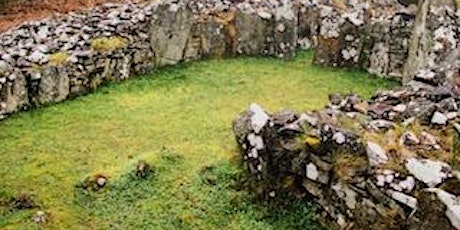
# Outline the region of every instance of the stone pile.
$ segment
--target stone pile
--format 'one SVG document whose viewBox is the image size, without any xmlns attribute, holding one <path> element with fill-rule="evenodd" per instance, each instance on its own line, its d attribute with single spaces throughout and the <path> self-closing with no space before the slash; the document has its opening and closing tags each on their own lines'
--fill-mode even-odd
<svg viewBox="0 0 460 230">
<path fill-rule="evenodd" d="M 460 104 L 460 95 L 455 86 L 447 82 L 441 83 L 414 80 L 397 89 L 378 92 L 369 100 L 365 100 L 354 94 L 345 95 L 331 94 L 329 104 L 322 110 L 303 113 L 285 111 L 270 115 L 257 104 L 252 104 L 248 111 L 234 121 L 233 128 L 246 165 L 255 182 L 257 189 L 273 196 L 279 190 L 291 191 L 295 190 L 294 194 L 306 195 L 319 206 L 324 215 L 341 229 L 460 229 L 460 191 L 459 150 L 460 117 L 458 113 Z"/>
</svg>

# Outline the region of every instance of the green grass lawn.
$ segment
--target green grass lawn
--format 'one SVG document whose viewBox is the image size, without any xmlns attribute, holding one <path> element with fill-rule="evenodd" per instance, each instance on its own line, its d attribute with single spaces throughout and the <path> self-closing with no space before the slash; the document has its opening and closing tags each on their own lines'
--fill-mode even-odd
<svg viewBox="0 0 460 230">
<path fill-rule="evenodd" d="M 59 104 L 19 114 L 0 123 L 0 200 L 6 201 L 11 197 L 22 193 L 31 194 L 40 207 L 30 210 L 16 210 L 0 204 L 0 229 L 36 229 L 30 218 L 38 210 L 44 210 L 52 214 L 52 221 L 43 227 L 49 229 L 269 229 L 320 229 L 309 204 L 297 202 L 288 207 L 255 205 L 246 192 L 234 189 L 232 183 L 240 173 L 241 168 L 235 159 L 238 154 L 231 128 L 231 121 L 252 102 L 256 102 L 273 112 L 286 108 L 297 110 L 309 110 L 324 107 L 328 93 L 337 91 L 344 92 L 354 91 L 368 97 L 375 89 L 391 87 L 396 83 L 374 78 L 359 72 L 323 68 L 311 66 L 312 53 L 304 52 L 291 62 L 268 58 L 238 58 L 226 60 L 211 60 L 165 68 L 123 83 L 104 87 L 92 94 Z M 86 177 L 99 173 L 109 176 L 108 185 L 102 191 L 85 194 L 74 186 Z M 143 180 L 132 178 L 131 172 L 140 158 L 156 166 L 156 174 Z M 214 178 L 214 183 L 207 183 L 204 177 Z"/>
</svg>

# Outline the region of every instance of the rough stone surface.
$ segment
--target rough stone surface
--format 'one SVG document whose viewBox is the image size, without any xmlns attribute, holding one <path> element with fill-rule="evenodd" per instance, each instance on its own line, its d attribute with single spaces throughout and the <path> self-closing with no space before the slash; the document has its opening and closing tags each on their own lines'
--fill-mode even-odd
<svg viewBox="0 0 460 230">
<path fill-rule="evenodd" d="M 387 163 L 388 161 L 388 157 L 386 154 L 385 150 L 379 145 L 373 142 L 368 142 L 367 145 L 367 149 L 366 151 L 368 156 L 369 162 L 371 165 L 375 166 L 383 163 Z"/>
<path fill-rule="evenodd" d="M 219 0 L 195 0 L 184 2 L 171 0 L 132 4 L 108 4 L 80 13 L 73 13 L 39 21 L 25 23 L 0 35 L 0 117 L 32 107 L 60 101 L 87 93 L 106 82 L 119 81 L 161 66 L 202 59 L 208 57 L 221 57 L 239 55 L 269 55 L 291 60 L 297 48 L 315 48 L 315 63 L 331 66 L 338 66 L 364 69 L 379 76 L 401 78 L 406 82 L 416 79 L 426 84 L 438 85 L 448 79 L 449 84 L 457 90 L 460 86 L 460 61 L 458 48 L 459 16 L 452 4 L 433 2 L 426 0 L 420 1 L 420 5 L 404 4 L 397 0 L 375 1 L 347 0 L 343 1 L 279 0 L 264 1 L 248 0 L 235 1 Z M 94 49 L 94 40 L 120 37 L 127 43 L 123 46 Z M 393 107 L 394 113 L 403 113 L 414 108 L 406 104 Z M 447 111 L 448 119 L 452 119 L 453 111 Z M 367 109 L 364 105 L 355 104 L 356 108 Z M 427 115 L 433 111 L 428 107 Z"/>
<path fill-rule="evenodd" d="M 443 182 L 448 177 L 451 172 L 450 166 L 443 162 L 439 162 L 423 159 L 425 160 L 420 160 L 415 158 L 411 158 L 407 160 L 405 165 L 407 169 L 414 177 L 423 182 L 429 187 L 434 187 Z"/>
<path fill-rule="evenodd" d="M 259 106 L 252 107 L 233 122 L 235 134 L 246 166 L 253 179 L 256 191 L 273 191 L 284 190 L 292 193 L 298 197 L 299 193 L 316 203 L 328 221 L 335 222 L 337 228 L 351 229 L 433 229 L 437 227 L 445 229 L 459 229 L 460 219 L 460 187 L 459 172 L 453 167 L 459 164 L 455 157 L 458 152 L 458 117 L 447 118 L 440 122 L 433 122 L 433 114 L 447 114 L 451 111 L 457 111 L 460 103 L 460 95 L 448 81 L 428 84 L 419 78 L 398 88 L 377 92 L 371 99 L 366 101 L 353 94 L 344 95 L 334 94 L 329 95 L 330 101 L 324 109 L 311 112 L 294 113 L 288 111 L 272 114 L 265 111 Z M 263 113 L 263 125 L 251 126 L 252 120 Z M 264 144 L 263 149 L 258 148 L 253 136 L 259 136 Z M 445 135 L 454 135 L 454 143 L 448 142 Z M 294 177 L 294 184 L 286 185 L 285 181 L 292 181 Z M 351 126 L 349 119 L 352 119 L 355 126 Z M 347 116 L 352 112 L 355 116 Z"/>
</svg>

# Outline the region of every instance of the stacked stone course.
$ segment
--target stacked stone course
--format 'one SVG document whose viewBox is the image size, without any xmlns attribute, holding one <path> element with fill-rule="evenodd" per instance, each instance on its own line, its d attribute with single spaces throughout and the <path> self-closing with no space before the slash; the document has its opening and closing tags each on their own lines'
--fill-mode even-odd
<svg viewBox="0 0 460 230">
<path fill-rule="evenodd" d="M 107 4 L 79 13 L 73 13 L 43 20 L 25 23 L 0 35 L 0 117 L 26 109 L 60 101 L 87 93 L 107 82 L 120 81 L 163 66 L 206 58 L 242 55 L 266 55 L 289 59 L 293 58 L 297 48 L 316 48 L 315 62 L 320 64 L 364 69 L 379 76 L 392 77 L 415 76 L 432 71 L 451 57 L 458 46 L 458 14 L 451 5 L 431 3 L 425 0 L 418 6 L 407 4 L 403 5 L 394 0 L 382 1 L 273 0 L 269 1 L 251 0 L 238 1 L 220 0 L 192 1 L 156 1 L 133 4 Z M 120 38 L 126 41 L 126 46 L 114 47 L 109 43 L 104 50 L 93 45 L 94 40 Z M 58 62 L 52 61 L 58 56 L 65 59 Z"/>
</svg>

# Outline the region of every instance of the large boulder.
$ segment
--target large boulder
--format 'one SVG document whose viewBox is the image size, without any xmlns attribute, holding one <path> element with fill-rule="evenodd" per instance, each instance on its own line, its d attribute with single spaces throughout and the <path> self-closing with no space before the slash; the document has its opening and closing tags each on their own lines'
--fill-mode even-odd
<svg viewBox="0 0 460 230">
<path fill-rule="evenodd" d="M 154 54 L 154 62 L 156 67 L 161 67 L 161 66 L 177 64 L 178 62 L 182 61 L 187 40 L 189 36 L 192 25 L 192 13 L 189 7 L 183 3 L 172 3 L 170 4 L 166 4 L 160 5 L 154 9 L 152 18 L 150 24 L 150 40 Z"/>
</svg>

